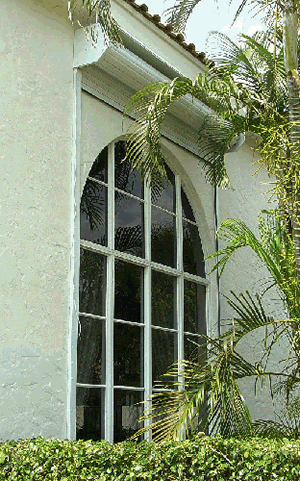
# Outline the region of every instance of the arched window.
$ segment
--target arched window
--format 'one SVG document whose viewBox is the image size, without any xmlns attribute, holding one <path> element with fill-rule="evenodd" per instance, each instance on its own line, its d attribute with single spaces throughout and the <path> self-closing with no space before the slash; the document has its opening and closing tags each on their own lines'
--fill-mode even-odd
<svg viewBox="0 0 300 481">
<path fill-rule="evenodd" d="M 153 192 L 124 161 L 124 141 L 118 141 L 105 148 L 97 157 L 89 173 L 82 196 L 81 208 L 80 304 L 77 361 L 77 438 L 90 439 L 105 439 L 116 442 L 123 440 L 136 430 L 140 409 L 135 404 L 151 395 L 153 383 L 177 360 L 189 357 L 194 346 L 189 340 L 200 341 L 199 334 L 205 333 L 205 274 L 202 248 L 194 215 L 179 178 L 166 166 L 169 181 Z"/>
</svg>

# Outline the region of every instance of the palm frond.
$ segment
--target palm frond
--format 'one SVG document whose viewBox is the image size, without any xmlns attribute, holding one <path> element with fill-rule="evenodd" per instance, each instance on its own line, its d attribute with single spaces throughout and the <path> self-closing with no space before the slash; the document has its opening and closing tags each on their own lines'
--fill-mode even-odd
<svg viewBox="0 0 300 481">
<path fill-rule="evenodd" d="M 156 183 L 160 177 L 165 176 L 160 140 L 161 136 L 161 125 L 171 105 L 179 99 L 187 95 L 204 103 L 212 109 L 210 114 L 203 120 L 201 127 L 201 135 L 198 142 L 200 155 L 206 173 L 207 179 L 220 186 L 226 177 L 224 158 L 227 148 L 233 138 L 239 133 L 245 130 L 244 117 L 236 112 L 236 107 L 230 101 L 230 92 L 234 95 L 234 85 L 228 80 L 220 79 L 214 70 L 205 75 L 199 74 L 193 81 L 186 77 L 176 78 L 170 82 L 152 84 L 146 87 L 132 97 L 127 103 L 124 115 L 137 117 L 127 135 L 127 158 L 133 167 L 137 168 L 147 180 L 151 177 L 151 182 Z M 215 110 L 219 115 L 218 117 L 214 112 Z"/>
<path fill-rule="evenodd" d="M 249 4 L 249 0 L 242 0 L 242 2 L 239 6 L 235 14 L 235 16 L 233 20 L 232 25 L 234 24 L 237 19 L 240 15 L 247 4 L 248 2 Z M 230 0 L 230 5 L 232 4 L 232 0 Z"/>
<path fill-rule="evenodd" d="M 264 420 L 260 419 L 262 420 L 257 420 L 253 422 L 252 426 L 253 426 L 254 433 L 259 435 L 274 436 L 287 436 L 291 434 L 289 427 L 282 423 L 271 420 Z"/>
<path fill-rule="evenodd" d="M 170 369 L 155 386 L 161 390 L 153 394 L 147 402 L 148 406 L 141 421 L 147 421 L 147 425 L 136 433 L 135 438 L 152 429 L 154 439 L 159 442 L 167 438 L 172 439 L 180 439 L 184 431 L 186 437 L 192 432 L 205 430 L 209 426 L 210 432 L 219 432 L 226 437 L 235 434 L 245 435 L 251 433 L 251 417 L 236 380 L 247 377 L 256 377 L 262 374 L 256 367 L 247 361 L 234 350 L 234 343 L 230 335 L 221 339 L 215 340 L 205 336 L 206 344 L 197 345 L 202 353 L 199 362 L 182 361 L 173 365 Z"/>
<path fill-rule="evenodd" d="M 267 420 L 258 420 L 252 423 L 254 432 L 257 434 L 269 436 L 284 436 L 297 438 L 300 434 L 300 396 L 296 396 L 290 401 L 289 401 L 280 416 L 278 415 L 279 421 Z"/>
<path fill-rule="evenodd" d="M 68 0 L 68 11 L 70 20 L 72 21 L 75 14 L 80 10 L 84 10 L 88 15 L 90 23 L 95 23 L 100 25 L 106 42 L 111 44 L 120 46 L 123 45 L 119 26 L 112 14 L 111 7 L 111 0 Z M 92 29 L 91 33 L 93 41 L 97 41 L 95 29 Z"/>
<path fill-rule="evenodd" d="M 171 25 L 174 32 L 182 33 L 185 29 L 188 20 L 192 13 L 194 9 L 202 0 L 176 0 L 174 6 L 169 8 L 164 12 L 166 16 L 166 22 Z"/>
<path fill-rule="evenodd" d="M 219 268 L 220 270 L 220 274 L 222 274 L 228 261 L 236 250 L 242 247 L 249 246 L 261 259 L 275 279 L 280 279 L 281 275 L 278 267 L 270 255 L 266 251 L 253 233 L 243 221 L 235 219 L 226 219 L 217 230 L 217 236 L 228 244 L 222 249 L 208 257 L 208 259 L 217 257 L 220 258 L 213 268 L 211 272 Z"/>
<path fill-rule="evenodd" d="M 244 87 L 248 88 L 252 92 L 257 92 L 260 87 L 260 82 L 259 75 L 248 57 L 244 49 L 235 44 L 228 36 L 220 32 L 213 31 L 209 33 L 208 41 L 211 46 L 209 56 L 212 61 L 217 63 L 218 66 L 231 66 L 231 73 L 237 77 L 238 81 L 243 83 Z"/>
<path fill-rule="evenodd" d="M 218 237 L 222 239 L 226 244 L 224 248 L 213 254 L 208 258 L 218 258 L 217 262 L 213 268 L 212 272 L 216 269 L 220 269 L 221 275 L 227 263 L 235 251 L 246 246 L 250 247 L 259 258 L 268 270 L 282 299 L 286 303 L 292 319 L 296 320 L 300 318 L 300 293 L 297 276 L 295 253 L 292 240 L 283 224 L 281 219 L 276 210 L 272 211 L 263 211 L 259 217 L 260 240 L 257 238 L 244 222 L 234 219 L 228 219 L 222 223 L 217 232 Z"/>
<path fill-rule="evenodd" d="M 237 315 L 230 321 L 234 323 L 232 328 L 226 331 L 227 336 L 229 331 L 234 333 L 235 345 L 244 337 L 259 328 L 274 325 L 275 321 L 273 317 L 267 315 L 258 294 L 255 300 L 247 290 L 245 294 L 236 295 L 232 290 L 230 293 L 232 297 L 226 297 L 228 303 Z"/>
</svg>

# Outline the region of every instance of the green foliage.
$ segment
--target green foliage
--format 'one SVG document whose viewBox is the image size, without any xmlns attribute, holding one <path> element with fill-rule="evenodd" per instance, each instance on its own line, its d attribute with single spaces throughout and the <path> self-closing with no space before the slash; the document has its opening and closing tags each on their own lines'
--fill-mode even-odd
<svg viewBox="0 0 300 481">
<path fill-rule="evenodd" d="M 179 442 L 166 442 L 162 444 L 125 442 L 113 445 L 106 442 L 45 440 L 40 437 L 36 439 L 17 442 L 11 441 L 0 444 L 0 480 L 11 481 L 95 481 L 187 481 L 191 480 L 204 481 L 267 481 L 271 479 L 285 481 L 298 481 L 300 474 L 300 441 L 285 437 L 271 438 L 256 437 L 248 440 L 214 438 L 198 435 L 191 441 Z"/>
<path fill-rule="evenodd" d="M 269 192 L 279 198 L 281 212 L 287 212 L 291 218 L 299 207 L 300 183 L 300 148 L 295 136 L 299 130 L 300 123 L 297 116 L 289 117 L 289 102 L 288 79 L 284 64 L 284 51 L 282 38 L 268 31 L 252 36 L 240 35 L 241 44 L 237 45 L 228 37 L 222 33 L 212 32 L 209 38 L 209 58 L 218 65 L 210 68 L 205 74 L 199 74 L 192 80 L 185 77 L 176 78 L 169 82 L 163 82 L 149 85 L 133 96 L 127 104 L 125 114 L 137 118 L 128 133 L 127 157 L 133 166 L 139 168 L 145 178 L 152 176 L 155 183 L 163 174 L 163 161 L 160 141 L 162 124 L 171 105 L 185 95 L 200 101 L 211 109 L 204 119 L 200 128 L 198 143 L 201 160 L 208 181 L 219 186 L 227 186 L 229 182 L 226 171 L 224 157 L 236 135 L 246 132 L 254 132 L 260 140 L 257 149 L 261 155 L 258 165 L 264 165 L 269 173 L 276 177 L 276 182 Z M 174 12 L 189 3 L 191 8 L 194 1 L 178 0 Z"/>
<path fill-rule="evenodd" d="M 225 247 L 209 257 L 218 259 L 212 271 L 219 268 L 221 274 L 230 258 L 236 250 L 246 246 L 250 247 L 270 273 L 271 284 L 276 286 L 283 301 L 287 305 L 291 318 L 297 322 L 300 317 L 300 293 L 297 276 L 295 255 L 293 243 L 289 234 L 278 214 L 276 210 L 271 211 L 262 211 L 259 217 L 259 223 L 260 239 L 258 239 L 242 220 L 230 219 L 225 220 L 219 228 L 216 235 L 226 243 Z"/>
<path fill-rule="evenodd" d="M 299 301 L 300 297 L 293 244 L 276 211 L 263 211 L 259 219 L 260 240 L 242 221 L 228 219 L 222 223 L 217 234 L 225 243 L 225 247 L 209 257 L 213 258 L 217 257 L 217 262 L 213 270 L 220 268 L 221 273 L 230 258 L 237 250 L 246 246 L 252 249 L 270 273 L 270 282 L 268 288 L 276 288 L 289 313 L 288 319 L 277 319 L 267 314 L 263 304 L 263 296 L 253 295 L 247 292 L 238 296 L 232 292 L 227 300 L 233 311 L 233 318 L 223 321 L 225 333 L 216 339 L 206 336 L 202 336 L 205 342 L 198 347 L 197 358 L 193 361 L 182 361 L 172 366 L 156 387 L 161 390 L 152 394 L 151 403 L 147 403 L 143 420 L 147 421 L 146 426 L 139 431 L 136 437 L 152 428 L 155 441 L 167 439 L 180 440 L 184 434 L 187 437 L 198 431 L 209 427 L 210 433 L 219 433 L 226 438 L 233 435 L 246 436 L 252 435 L 255 430 L 262 432 L 263 428 L 275 430 L 275 424 L 252 424 L 250 414 L 239 388 L 238 381 L 247 378 L 262 380 L 268 377 L 281 379 L 281 387 L 289 395 L 300 381 L 299 370 L 300 357 L 298 335 L 300 314 Z M 259 359 L 248 361 L 240 353 L 239 344 L 248 335 L 261 328 L 265 330 L 264 348 Z M 276 372 L 268 370 L 268 359 L 275 343 L 284 336 L 289 342 L 289 363 Z M 284 432 L 291 432 L 290 427 L 285 423 Z M 296 419 L 295 408 L 293 414 Z"/>
<path fill-rule="evenodd" d="M 183 96 L 188 95 L 195 99 L 199 100 L 211 108 L 211 113 L 205 117 L 202 124 L 201 135 L 199 139 L 199 151 L 208 181 L 214 184 L 224 186 L 228 184 L 228 180 L 225 168 L 224 157 L 227 147 L 237 134 L 245 131 L 245 121 L 243 115 L 236 112 L 236 108 L 232 107 L 231 100 L 232 92 L 236 90 L 236 86 L 231 80 L 229 74 L 220 78 L 217 72 L 212 70 L 206 75 L 199 74 L 193 81 L 186 77 L 176 78 L 170 82 L 162 82 L 149 85 L 134 95 L 127 103 L 124 116 L 132 116 L 137 119 L 129 131 L 127 137 L 127 148 L 126 155 L 133 168 L 137 168 L 145 179 L 151 178 L 152 184 L 156 185 L 165 174 L 162 152 L 160 143 L 161 127 L 170 106 Z M 218 112 L 219 116 L 215 115 L 213 111 Z"/>
</svg>

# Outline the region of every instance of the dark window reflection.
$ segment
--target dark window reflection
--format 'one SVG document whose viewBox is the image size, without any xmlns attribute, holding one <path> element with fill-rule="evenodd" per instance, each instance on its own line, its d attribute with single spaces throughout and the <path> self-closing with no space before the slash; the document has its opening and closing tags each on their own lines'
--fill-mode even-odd
<svg viewBox="0 0 300 481">
<path fill-rule="evenodd" d="M 127 391 L 115 389 L 114 396 L 114 443 L 123 441 L 134 434 L 139 429 L 143 426 L 138 421 L 143 409 L 141 405 L 137 406 L 135 405 L 143 401 L 143 392 Z"/>
<path fill-rule="evenodd" d="M 206 289 L 205 286 L 192 282 L 185 280 L 184 285 L 184 330 L 187 332 L 204 334 L 206 329 L 205 326 L 205 293 Z"/>
<path fill-rule="evenodd" d="M 114 384 L 116 385 L 141 387 L 143 384 L 143 373 L 142 364 L 143 360 L 142 356 L 143 352 L 142 348 L 143 344 L 143 328 L 135 326 L 128 325 L 121 323 L 115 323 L 114 328 Z"/>
<path fill-rule="evenodd" d="M 106 219 L 107 187 L 103 186 L 96 182 L 87 179 L 81 199 L 80 212 L 81 216 L 80 221 L 80 233 L 81 239 L 87 240 L 107 246 Z"/>
<path fill-rule="evenodd" d="M 115 260 L 115 308 L 114 315 L 115 319 L 120 319 L 133 322 L 143 322 L 142 300 L 143 284 L 143 270 L 141 267 L 119 260 Z"/>
<path fill-rule="evenodd" d="M 104 439 L 105 434 L 104 431 L 104 404 L 105 390 L 101 388 L 89 388 L 77 387 L 76 398 L 77 409 L 76 412 L 76 435 L 77 439 L 89 440 L 87 439 L 97 440 Z"/>
<path fill-rule="evenodd" d="M 187 221 L 183 221 L 183 257 L 184 271 L 197 275 L 201 277 L 205 277 L 205 272 L 204 257 L 201 243 L 199 235 L 197 226 L 192 224 Z"/>
<path fill-rule="evenodd" d="M 152 378 L 154 383 L 164 374 L 168 371 L 169 367 L 177 360 L 177 334 L 157 329 L 152 328 Z"/>
<path fill-rule="evenodd" d="M 172 276 L 152 270 L 152 324 L 155 325 L 172 329 L 176 329 L 177 324 L 175 314 L 176 310 L 175 305 L 176 300 L 175 296 L 176 290 L 176 279 Z"/>
<path fill-rule="evenodd" d="M 80 317 L 78 333 L 77 354 L 77 382 L 87 384 L 105 384 L 105 340 L 104 321 L 95 319 L 83 317 Z"/>
<path fill-rule="evenodd" d="M 174 216 L 152 207 L 151 244 L 151 251 L 152 261 L 173 267 L 176 267 L 176 224 Z"/>
<path fill-rule="evenodd" d="M 127 252 L 140 257 L 144 257 L 144 238 L 143 207 L 143 203 L 124 194 L 116 192 L 115 203 L 115 249 L 123 252 Z"/>
<path fill-rule="evenodd" d="M 95 314 L 105 316 L 105 280 L 106 276 L 105 269 L 105 257 L 100 254 L 81 248 L 80 253 L 80 262 L 79 307 L 80 312 Z"/>
<path fill-rule="evenodd" d="M 98 156 L 94 162 L 92 167 L 89 173 L 89 177 L 93 177 L 93 178 L 107 183 L 107 161 L 108 151 L 107 146 Z"/>
<path fill-rule="evenodd" d="M 175 213 L 175 177 L 173 173 L 165 163 L 165 165 L 167 176 L 168 181 L 166 180 L 159 182 L 156 187 L 152 188 L 151 195 L 151 199 L 152 203 L 163 208 Z"/>
<path fill-rule="evenodd" d="M 126 161 L 121 162 L 125 157 L 125 141 L 120 141 L 115 144 L 115 187 L 125 191 L 141 198 L 143 198 L 143 186 L 141 178 L 137 171 L 135 170 L 132 171 L 130 164 Z"/>
<path fill-rule="evenodd" d="M 192 209 L 185 193 L 183 189 L 181 189 L 182 208 L 182 216 L 194 222 L 196 222 L 195 219 Z"/>
</svg>

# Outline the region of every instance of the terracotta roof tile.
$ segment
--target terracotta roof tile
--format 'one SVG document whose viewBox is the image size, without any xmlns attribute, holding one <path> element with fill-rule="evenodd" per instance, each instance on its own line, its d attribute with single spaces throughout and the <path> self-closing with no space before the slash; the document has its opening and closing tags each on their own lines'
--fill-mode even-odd
<svg viewBox="0 0 300 481">
<path fill-rule="evenodd" d="M 168 25 L 162 24 L 160 15 L 156 14 L 152 15 L 153 14 L 148 13 L 148 6 L 145 4 L 140 4 L 142 5 L 137 4 L 135 0 L 123 0 L 127 3 L 131 5 L 134 9 L 140 13 L 146 18 L 153 23 L 160 29 L 164 31 L 167 35 L 178 43 L 183 48 L 192 54 L 196 58 L 201 61 L 206 66 L 205 55 L 203 52 L 199 52 L 195 50 L 195 45 L 192 43 L 187 44 L 183 35 L 179 33 L 172 32 L 172 26 Z"/>
</svg>

